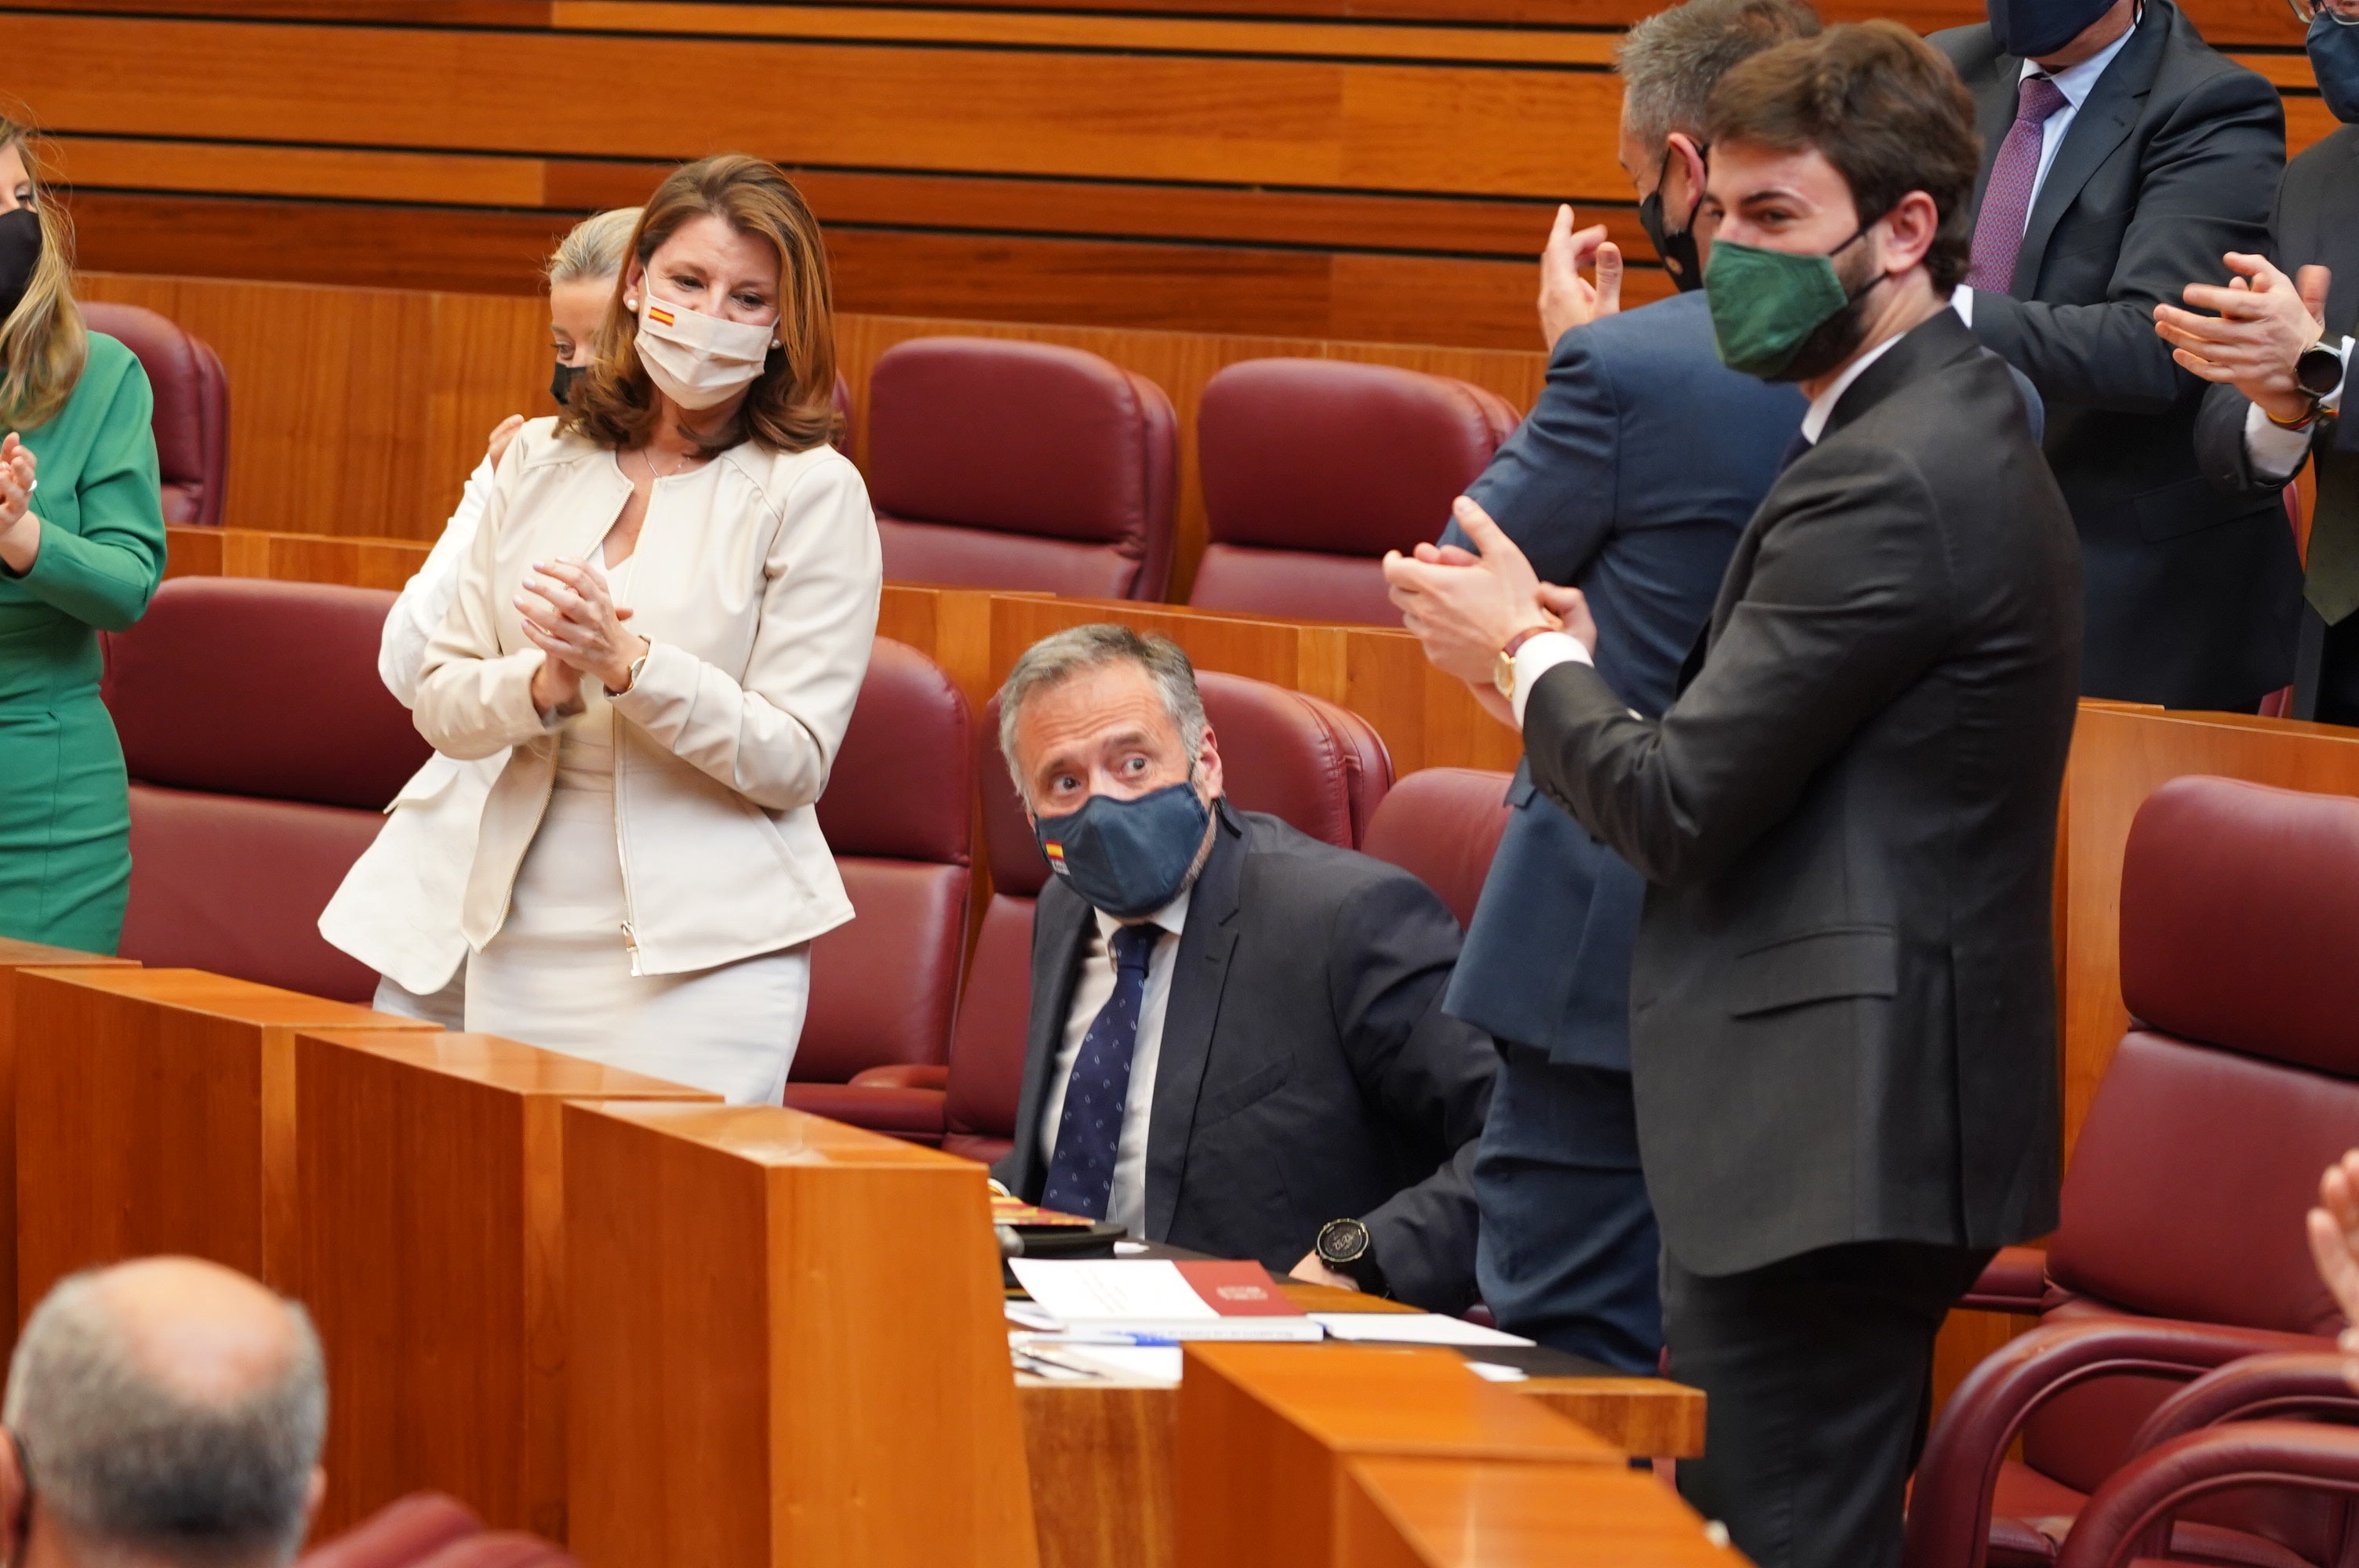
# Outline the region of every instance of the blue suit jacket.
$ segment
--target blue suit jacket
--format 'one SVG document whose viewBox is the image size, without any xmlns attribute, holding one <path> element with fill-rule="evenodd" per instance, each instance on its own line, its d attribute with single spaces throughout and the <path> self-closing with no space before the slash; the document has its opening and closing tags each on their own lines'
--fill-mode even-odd
<svg viewBox="0 0 2359 1568">
<path fill-rule="evenodd" d="M 1679 295 L 1568 332 L 1557 342 L 1540 401 L 1468 492 L 1527 554 L 1544 579 L 1582 588 L 1599 628 L 1598 670 L 1625 703 L 1653 719 L 1670 704 L 1679 670 L 1705 622 L 1735 542 L 1771 485 L 1807 406 L 1799 392 L 1728 371 L 1718 359 L 1704 293 Z M 1644 881 L 1532 785 L 1527 768 L 1519 768 L 1509 798 L 1514 808 L 1444 1000 L 1445 1011 L 1501 1038 L 1544 1049 L 1556 1062 L 1628 1071 L 1628 982 Z M 1466 543 L 1453 523 L 1443 539 Z"/>
</svg>

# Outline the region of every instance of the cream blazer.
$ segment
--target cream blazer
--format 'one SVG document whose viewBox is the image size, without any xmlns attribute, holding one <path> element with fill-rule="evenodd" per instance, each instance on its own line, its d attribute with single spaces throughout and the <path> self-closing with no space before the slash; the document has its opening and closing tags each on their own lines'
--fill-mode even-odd
<svg viewBox="0 0 2359 1568">
<path fill-rule="evenodd" d="M 616 827 L 634 973 L 668 974 L 701 969 L 807 942 L 854 914 L 812 810 L 825 787 L 865 673 L 882 596 L 881 548 L 873 513 L 859 472 L 832 448 L 774 455 L 747 443 L 653 487 L 633 567 L 630 628 L 653 644 L 636 687 L 614 698 Z M 528 691 L 543 655 L 525 636 L 513 600 L 534 563 L 557 557 L 592 559 L 632 490 L 611 452 L 542 418 L 524 426 L 509 449 L 450 610 L 427 648 L 414 710 L 419 730 L 436 750 L 457 759 L 508 758 L 486 800 L 465 889 L 461 928 L 477 951 L 489 943 L 505 921 L 515 880 L 554 787 L 559 721 L 542 719 Z"/>
</svg>

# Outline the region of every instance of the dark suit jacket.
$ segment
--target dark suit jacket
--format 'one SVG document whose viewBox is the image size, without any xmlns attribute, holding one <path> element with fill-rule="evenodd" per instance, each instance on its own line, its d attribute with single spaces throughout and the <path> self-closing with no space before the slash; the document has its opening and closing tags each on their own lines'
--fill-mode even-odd
<svg viewBox="0 0 2359 1568">
<path fill-rule="evenodd" d="M 2010 295 L 1977 289 L 1972 308 L 1974 333 L 2028 375 L 2049 405 L 2046 449 L 2081 534 L 2085 572 L 2084 689 L 2091 695 L 2191 708 L 2246 708 L 2290 680 L 2299 570 L 2281 514 L 2210 486 L 2196 465 L 2192 431 L 2205 384 L 2176 366 L 2153 328 L 2152 306 L 2180 300 L 2186 283 L 2224 280 L 2223 253 L 2261 249 L 2284 154 L 2282 103 L 2267 81 L 2212 51 L 2170 0 L 2145 0 L 2144 18 L 2073 119 L 2034 205 Z M 1934 35 L 1974 95 L 1985 150 L 1979 196 L 2017 111 L 2021 59 L 1999 53 L 1986 25 Z"/>
<path fill-rule="evenodd" d="M 1145 1227 L 1147 1238 L 1220 1256 L 1256 1259 L 1280 1275 L 1310 1250 L 1325 1222 L 1360 1217 L 1394 1295 L 1419 1305 L 1455 1313 L 1473 1302 L 1476 1213 L 1469 1178 L 1497 1063 L 1490 1038 L 1440 1011 L 1439 999 L 1460 945 L 1456 921 L 1421 881 L 1389 864 L 1313 839 L 1271 816 L 1234 812 L 1223 803 L 1213 850 L 1197 881 L 1176 957 L 1161 1041 L 1148 1139 Z M 1036 908 L 1028 1052 L 1013 1149 L 996 1172 L 1026 1201 L 1038 1201 L 1047 1172 L 1039 1152 L 1040 1121 L 1094 912 L 1059 880 L 1049 882 Z"/>
<path fill-rule="evenodd" d="M 2331 341 L 2359 332 L 2359 127 L 2343 125 L 2290 163 L 2278 193 L 2269 254 L 2288 275 L 2313 264 L 2332 271 L 2325 320 Z M 2197 450 L 2204 471 L 2223 492 L 2257 504 L 2281 505 L 2282 483 L 2255 475 L 2243 438 L 2250 403 L 2231 384 L 2210 388 L 2197 429 Z M 2332 694 L 2337 713 L 2359 711 L 2359 663 L 2349 657 L 2347 633 L 2330 639 L 2320 677 L 2321 692 Z M 2359 418 L 2347 415 L 2319 426 L 2312 449 L 2332 453 L 2332 460 L 2359 463 Z M 2344 406 L 2359 414 L 2352 400 L 2359 387 L 2345 386 Z"/>
<path fill-rule="evenodd" d="M 1668 1249 L 1691 1272 L 1725 1275 L 1831 1245 L 1876 1239 L 1992 1248 L 2038 1234 L 2056 1221 L 2060 1137 L 2050 901 L 2057 808 L 2077 695 L 2080 583 L 2071 523 L 2005 365 L 1946 310 L 1908 334 L 1847 389 L 1821 442 L 1785 470 L 1740 541 L 1712 616 L 1699 670 L 1660 722 L 1633 717 L 1610 685 L 1583 665 L 1551 669 L 1528 696 L 1524 735 L 1535 781 L 1649 879 L 1632 980 L 1634 1077 L 1643 1163 Z"/>
<path fill-rule="evenodd" d="M 1539 402 L 1468 492 L 1525 551 L 1545 580 L 1581 587 L 1601 630 L 1599 671 L 1624 702 L 1652 717 L 1668 708 L 1680 665 L 1704 622 L 1735 541 L 1768 488 L 1807 404 L 1797 391 L 1728 371 L 1719 360 L 1704 294 L 1679 295 L 1564 333 L 1556 345 Z M 1495 1036 L 1545 1050 L 1558 1063 L 1628 1071 L 1628 972 L 1644 885 L 1639 876 L 1533 786 L 1528 768 L 1519 768 L 1509 794 L 1514 811 L 1494 860 L 1443 1006 Z M 1466 543 L 1452 523 L 1443 540 Z"/>
</svg>

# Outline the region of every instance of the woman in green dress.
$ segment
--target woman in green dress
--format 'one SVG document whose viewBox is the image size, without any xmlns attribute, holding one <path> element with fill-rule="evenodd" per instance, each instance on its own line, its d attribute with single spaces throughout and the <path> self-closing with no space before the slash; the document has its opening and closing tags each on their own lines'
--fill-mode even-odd
<svg viewBox="0 0 2359 1568">
<path fill-rule="evenodd" d="M 141 617 L 161 578 L 166 550 L 149 384 L 137 360 L 120 341 L 86 330 L 71 294 L 71 231 L 41 189 L 26 128 L 0 118 L 0 936 L 113 954 L 120 940 L 130 874 L 128 790 L 121 745 L 100 696 L 100 631 L 123 630 Z"/>
</svg>

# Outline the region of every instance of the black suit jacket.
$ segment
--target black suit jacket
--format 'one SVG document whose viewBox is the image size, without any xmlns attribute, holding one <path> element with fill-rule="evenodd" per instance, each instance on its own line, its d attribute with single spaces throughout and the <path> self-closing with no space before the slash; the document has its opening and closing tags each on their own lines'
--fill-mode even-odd
<svg viewBox="0 0 2359 1568">
<path fill-rule="evenodd" d="M 1993 1248 L 2041 1233 L 2056 1222 L 2060 1141 L 2050 895 L 2058 804 L 2077 696 L 2081 591 L 2072 524 L 2006 366 L 1946 310 L 1906 336 L 1845 392 L 1821 442 L 1785 470 L 1739 542 L 1708 627 L 1701 664 L 1661 721 L 1638 719 L 1591 667 L 1568 664 L 1543 676 L 1527 700 L 1525 743 L 1536 782 L 1650 880 L 1634 963 L 1632 1049 L 1642 1160 L 1668 1250 L 1690 1272 L 1725 1275 L 1837 1243 L 1886 1239 Z"/>
<path fill-rule="evenodd" d="M 1338 1217 L 1362 1217 L 1392 1293 L 1418 1305 L 1455 1313 L 1473 1302 L 1476 1212 L 1469 1176 L 1498 1060 L 1490 1037 L 1439 1011 L 1461 938 L 1455 920 L 1421 881 L 1389 864 L 1313 839 L 1269 816 L 1233 812 L 1223 802 L 1213 849 L 1197 881 L 1174 965 L 1159 1053 L 1147 1149 L 1146 1236 L 1217 1256 L 1256 1259 L 1281 1275 L 1311 1249 L 1321 1226 Z M 1044 888 L 1036 911 L 1027 1057 L 1013 1149 L 996 1173 L 1019 1197 L 1038 1202 L 1046 1175 L 1039 1125 L 1095 912 L 1060 881 Z"/>
<path fill-rule="evenodd" d="M 2188 282 L 2225 281 L 2224 253 L 2261 249 L 2284 157 L 2283 104 L 2269 82 L 2213 51 L 2171 0 L 2145 0 L 2144 17 L 2071 122 L 2033 208 L 2010 294 L 1975 291 L 1973 331 L 2030 377 L 2048 406 L 2046 449 L 2082 535 L 2085 581 L 2084 689 L 2091 695 L 2186 708 L 2246 708 L 2290 680 L 2299 570 L 2281 512 L 2210 486 L 2196 463 L 2192 432 L 2206 384 L 2177 367 L 2153 327 L 2153 306 L 2179 302 Z M 1974 95 L 1985 151 L 1977 200 L 2017 112 L 2021 59 L 2000 53 L 1986 25 L 1934 35 Z"/>
</svg>

